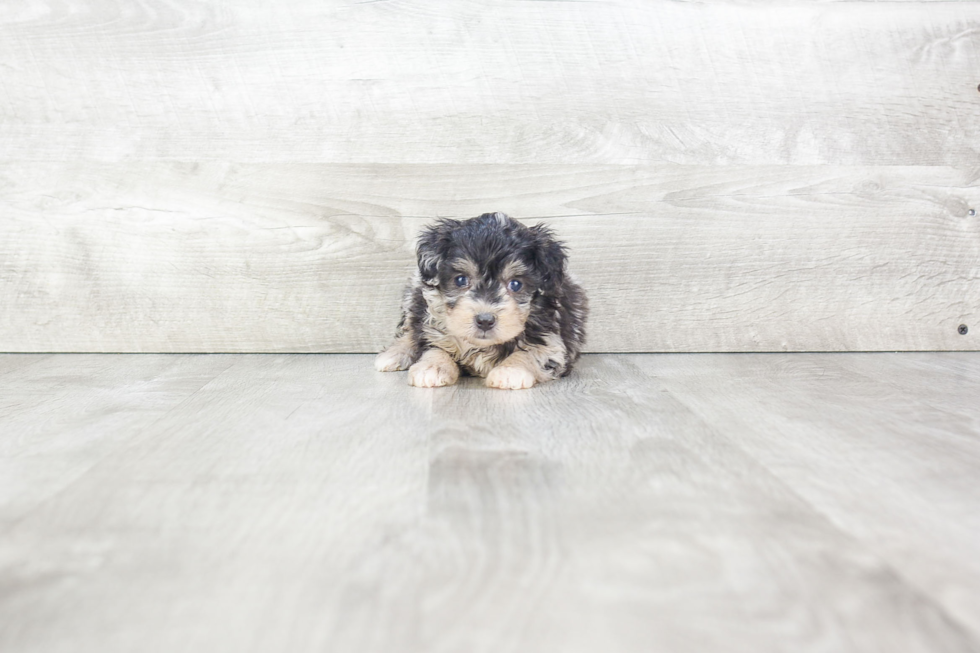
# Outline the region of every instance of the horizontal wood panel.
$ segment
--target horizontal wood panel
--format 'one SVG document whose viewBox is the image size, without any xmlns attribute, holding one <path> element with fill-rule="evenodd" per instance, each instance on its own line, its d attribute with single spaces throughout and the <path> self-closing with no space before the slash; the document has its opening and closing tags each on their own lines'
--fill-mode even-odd
<svg viewBox="0 0 980 653">
<path fill-rule="evenodd" d="M 391 163 L 642 164 L 669 162 L 684 164 L 974 165 L 980 155 L 980 2 L 683 2 L 644 0 L 595 3 L 443 1 L 323 2 L 319 0 L 216 2 L 173 1 L 103 2 L 7 2 L 0 10 L 0 156 L 5 160 L 203 160 Z"/>
<path fill-rule="evenodd" d="M 415 234 L 434 216 L 466 217 L 499 209 L 532 223 L 542 219 L 552 225 L 572 248 L 571 270 L 583 281 L 593 304 L 588 351 L 704 351 L 977 349 L 980 324 L 980 221 L 968 211 L 980 204 L 980 182 L 975 172 L 939 167 L 469 166 L 290 164 L 118 163 L 114 164 L 19 163 L 0 167 L 0 351 L 374 351 L 385 345 L 396 321 L 399 292 L 412 267 Z M 956 331 L 960 323 L 972 329 L 965 337 Z"/>
</svg>

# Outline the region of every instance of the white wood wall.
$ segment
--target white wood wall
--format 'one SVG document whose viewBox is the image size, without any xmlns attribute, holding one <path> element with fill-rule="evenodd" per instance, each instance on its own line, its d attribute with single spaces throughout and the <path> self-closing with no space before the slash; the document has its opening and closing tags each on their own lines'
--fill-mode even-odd
<svg viewBox="0 0 980 653">
<path fill-rule="evenodd" d="M 466 217 L 493 210 L 551 223 L 572 247 L 572 267 L 592 296 L 591 351 L 696 351 L 977 349 L 980 341 L 980 215 L 980 154 L 980 2 L 672 1 L 281 0 L 14 0 L 0 4 L 0 351 L 372 351 L 384 346 L 397 318 L 398 293 L 412 266 L 412 238 L 434 216 Z"/>
</svg>

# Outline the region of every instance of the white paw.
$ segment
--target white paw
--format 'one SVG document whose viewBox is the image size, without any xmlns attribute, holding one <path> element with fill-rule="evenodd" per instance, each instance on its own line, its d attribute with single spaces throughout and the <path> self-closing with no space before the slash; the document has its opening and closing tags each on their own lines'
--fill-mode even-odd
<svg viewBox="0 0 980 653">
<path fill-rule="evenodd" d="M 535 383 L 535 378 L 532 372 L 523 367 L 506 365 L 507 366 L 499 366 L 491 369 L 486 378 L 486 384 L 488 387 L 505 389 L 516 389 L 531 388 Z"/>
<path fill-rule="evenodd" d="M 406 354 L 403 349 L 393 346 L 377 355 L 374 361 L 374 365 L 377 371 L 384 372 L 398 371 L 407 369 L 411 363 L 411 359 Z"/>
<path fill-rule="evenodd" d="M 421 361 L 409 367 L 408 381 L 410 385 L 418 387 L 439 387 L 453 384 L 457 381 L 459 372 L 454 363 L 446 364 L 435 364 L 428 361 Z"/>
</svg>

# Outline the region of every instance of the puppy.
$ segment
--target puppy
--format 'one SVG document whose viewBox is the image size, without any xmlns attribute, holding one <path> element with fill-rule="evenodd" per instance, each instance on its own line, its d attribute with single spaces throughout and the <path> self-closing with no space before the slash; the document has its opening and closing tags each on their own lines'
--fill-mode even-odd
<svg viewBox="0 0 980 653">
<path fill-rule="evenodd" d="M 583 290 L 567 276 L 565 248 L 544 224 L 528 228 L 498 211 L 464 221 L 444 219 L 422 231 L 417 246 L 418 270 L 405 291 L 400 319 L 393 344 L 377 356 L 375 364 L 377 371 L 409 370 L 408 384 L 420 387 L 436 387 L 455 384 L 461 371 L 486 378 L 487 387 L 519 389 L 567 375 L 578 358 L 584 342 L 588 304 Z"/>
</svg>

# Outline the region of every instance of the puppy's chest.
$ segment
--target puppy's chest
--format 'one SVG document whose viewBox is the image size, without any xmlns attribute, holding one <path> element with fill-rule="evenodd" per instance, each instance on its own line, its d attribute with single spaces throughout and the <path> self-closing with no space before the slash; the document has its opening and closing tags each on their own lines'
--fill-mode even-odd
<svg viewBox="0 0 980 653">
<path fill-rule="evenodd" d="M 458 339 L 433 328 L 426 329 L 426 337 L 431 344 L 445 351 L 468 373 L 478 376 L 486 376 L 492 368 L 498 364 L 504 356 L 504 349 L 499 346 L 492 346 L 485 348 L 474 348 L 465 344 Z"/>
</svg>

